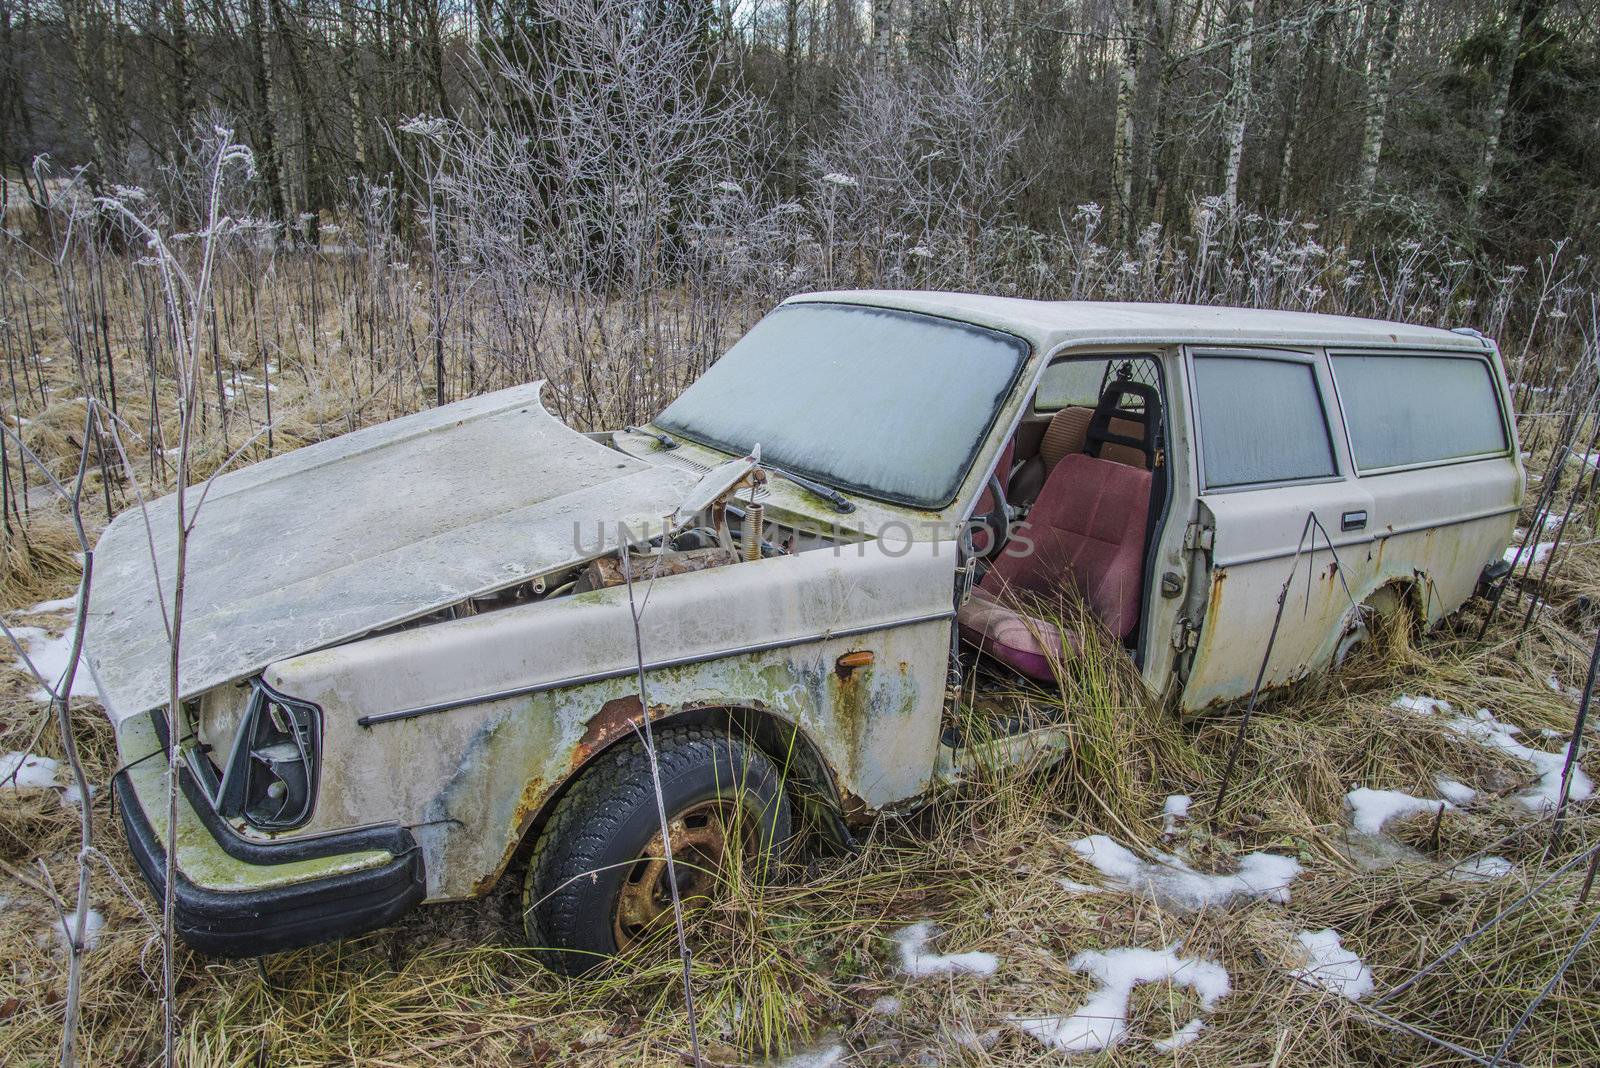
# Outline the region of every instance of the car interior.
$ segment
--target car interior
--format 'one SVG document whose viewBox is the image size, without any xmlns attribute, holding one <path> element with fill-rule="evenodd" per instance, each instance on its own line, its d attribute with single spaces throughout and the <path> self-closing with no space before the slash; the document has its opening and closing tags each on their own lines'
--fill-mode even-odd
<svg viewBox="0 0 1600 1068">
<path fill-rule="evenodd" d="M 1137 648 L 1148 547 L 1166 502 L 1167 482 L 1163 451 L 1165 420 L 1159 365 L 1152 355 L 1131 355 L 1056 362 L 1048 370 L 977 508 L 981 517 L 1009 514 L 1015 520 L 1009 540 L 994 536 L 992 518 L 984 518 L 976 550 L 983 558 L 973 594 L 957 615 L 964 642 L 1028 680 L 1049 684 L 1083 647 L 1081 635 L 1015 607 L 1030 596 L 1051 604 L 1075 597 L 1128 648 Z"/>
</svg>

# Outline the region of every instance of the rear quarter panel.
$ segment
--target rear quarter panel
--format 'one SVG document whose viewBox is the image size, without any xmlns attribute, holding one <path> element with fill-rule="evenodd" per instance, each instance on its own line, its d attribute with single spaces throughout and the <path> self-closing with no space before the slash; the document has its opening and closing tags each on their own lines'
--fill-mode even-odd
<svg viewBox="0 0 1600 1068">
<path fill-rule="evenodd" d="M 1484 567 L 1499 558 L 1512 534 L 1525 490 L 1515 427 L 1496 353 L 1450 353 L 1490 361 L 1510 447 L 1501 455 L 1365 474 L 1355 464 L 1334 375 L 1322 358 L 1317 362 L 1340 477 L 1328 481 L 1200 498 L 1200 518 L 1216 530 L 1201 632 L 1183 699 L 1185 711 L 1197 711 L 1248 695 L 1254 686 L 1270 641 L 1272 648 L 1261 683 L 1267 688 L 1292 682 L 1329 665 L 1359 606 L 1385 587 L 1401 587 L 1428 626 L 1439 623 L 1472 596 Z M 1340 517 L 1354 510 L 1368 514 L 1364 529 L 1343 531 Z M 1308 513 L 1315 513 L 1323 528 L 1304 537 L 1305 552 L 1296 560 Z M 1431 411 L 1428 418 L 1450 419 L 1448 411 Z M 1275 635 L 1279 593 L 1285 596 Z"/>
</svg>

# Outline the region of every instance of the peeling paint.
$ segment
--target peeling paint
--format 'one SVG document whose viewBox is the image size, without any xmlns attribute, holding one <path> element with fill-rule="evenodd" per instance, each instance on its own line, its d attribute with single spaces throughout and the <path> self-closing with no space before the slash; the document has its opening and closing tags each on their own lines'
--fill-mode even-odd
<svg viewBox="0 0 1600 1068">
<path fill-rule="evenodd" d="M 633 631 L 625 590 L 610 589 L 512 607 L 412 631 L 403 631 L 274 664 L 265 672 L 268 684 L 324 709 L 326 774 L 307 834 L 393 819 L 426 830 L 428 895 L 436 900 L 474 896 L 488 889 L 563 785 L 608 746 L 626 738 L 640 714 Z M 641 618 L 641 641 L 650 661 L 722 652 L 710 660 L 651 669 L 646 680 L 652 721 L 722 708 L 746 709 L 802 732 L 835 779 L 830 787 L 866 813 L 924 791 L 933 777 L 951 623 L 948 614 L 956 556 L 951 545 L 923 544 L 838 553 L 824 550 L 657 578 Z M 361 728 L 358 717 L 439 701 L 510 690 L 521 684 L 572 675 L 575 670 L 617 671 L 612 677 Z M 834 668 L 841 654 L 870 650 L 875 660 L 840 679 Z M 739 653 L 740 646 L 790 637 L 796 644 Z M 877 624 L 884 629 L 835 638 L 828 634 Z"/>
</svg>

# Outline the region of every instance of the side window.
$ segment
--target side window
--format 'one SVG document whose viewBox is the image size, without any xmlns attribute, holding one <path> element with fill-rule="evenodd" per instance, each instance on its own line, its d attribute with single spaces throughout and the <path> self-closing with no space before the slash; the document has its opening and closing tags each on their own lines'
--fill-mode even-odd
<svg viewBox="0 0 1600 1068">
<path fill-rule="evenodd" d="M 1507 444 L 1496 385 L 1488 362 L 1476 357 L 1404 355 L 1339 355 L 1331 360 L 1358 471 L 1363 471 L 1448 461 L 1465 457 L 1504 452 Z"/>
<path fill-rule="evenodd" d="M 1198 356 L 1193 360 L 1202 455 L 1201 464 L 1205 488 L 1214 489 L 1335 476 L 1336 470 L 1330 438 L 1313 367 L 1309 363 L 1267 358 Z"/>
<path fill-rule="evenodd" d="M 1049 412 L 1072 406 L 1094 407 L 1098 402 L 1109 363 L 1107 359 L 1062 360 L 1047 367 L 1041 378 L 1036 393 L 1034 406 L 1036 411 Z"/>
</svg>

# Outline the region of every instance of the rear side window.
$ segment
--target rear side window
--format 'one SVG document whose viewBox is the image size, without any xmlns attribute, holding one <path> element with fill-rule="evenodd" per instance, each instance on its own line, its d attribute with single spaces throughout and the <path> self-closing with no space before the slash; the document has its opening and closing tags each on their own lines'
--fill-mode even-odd
<svg viewBox="0 0 1600 1068">
<path fill-rule="evenodd" d="M 1263 358 L 1199 356 L 1194 361 L 1204 483 L 1210 489 L 1328 477 L 1336 473 L 1329 433 L 1313 368 L 1309 363 Z"/>
<path fill-rule="evenodd" d="M 1358 470 L 1371 470 L 1440 462 L 1505 451 L 1507 444 L 1495 382 L 1488 362 L 1475 357 L 1403 355 L 1338 355 L 1331 360 Z"/>
<path fill-rule="evenodd" d="M 1109 360 L 1103 359 L 1062 361 L 1052 364 L 1044 372 L 1036 392 L 1035 409 L 1039 411 L 1053 411 L 1072 406 L 1094 407 L 1098 402 L 1107 372 Z"/>
</svg>

